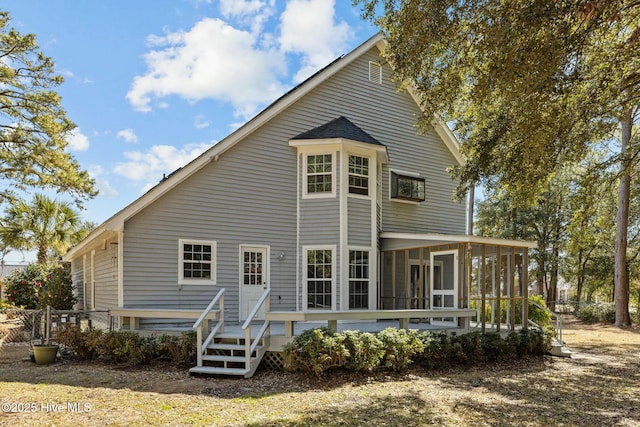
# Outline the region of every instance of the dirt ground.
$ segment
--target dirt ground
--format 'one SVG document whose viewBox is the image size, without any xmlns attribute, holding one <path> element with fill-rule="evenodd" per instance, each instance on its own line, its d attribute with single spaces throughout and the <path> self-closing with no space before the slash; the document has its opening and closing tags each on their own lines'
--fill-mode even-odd
<svg viewBox="0 0 640 427">
<path fill-rule="evenodd" d="M 464 426 L 556 425 L 575 426 L 640 426 L 640 328 L 620 329 L 606 325 L 587 325 L 566 317 L 563 337 L 573 354 L 571 358 L 544 357 L 475 368 L 428 371 L 415 367 L 401 373 L 380 371 L 370 374 L 351 374 L 335 371 L 320 379 L 285 372 L 259 371 L 252 379 L 190 377 L 186 371 L 167 367 L 138 368 L 83 362 L 62 361 L 50 366 L 38 366 L 27 360 L 28 346 L 4 345 L 0 351 L 0 426 L 53 425 L 112 425 L 117 426 L 172 425 L 260 426 L 337 425 L 355 426 L 368 425 L 406 426 L 439 425 Z"/>
</svg>

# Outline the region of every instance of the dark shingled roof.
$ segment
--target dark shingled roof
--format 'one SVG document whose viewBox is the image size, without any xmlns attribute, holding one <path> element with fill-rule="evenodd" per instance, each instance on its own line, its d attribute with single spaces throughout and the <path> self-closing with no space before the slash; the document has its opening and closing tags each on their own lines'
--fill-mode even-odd
<svg viewBox="0 0 640 427">
<path fill-rule="evenodd" d="M 300 134 L 293 138 L 293 140 L 306 139 L 318 139 L 341 138 L 377 145 L 385 146 L 343 116 L 340 117 L 320 126 Z"/>
</svg>

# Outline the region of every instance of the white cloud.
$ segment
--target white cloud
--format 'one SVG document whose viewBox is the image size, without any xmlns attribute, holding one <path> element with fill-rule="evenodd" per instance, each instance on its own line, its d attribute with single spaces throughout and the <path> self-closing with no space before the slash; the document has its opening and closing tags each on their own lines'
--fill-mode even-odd
<svg viewBox="0 0 640 427">
<path fill-rule="evenodd" d="M 98 191 L 100 196 L 111 198 L 115 198 L 119 196 L 119 194 L 117 190 L 111 186 L 108 180 L 104 178 L 104 170 L 102 166 L 98 165 L 93 165 L 88 168 L 88 172 L 91 178 L 95 180 L 96 184 L 96 188 Z"/>
<path fill-rule="evenodd" d="M 68 146 L 69 150 L 74 151 L 85 151 L 89 148 L 90 144 L 88 137 L 81 132 L 80 128 L 75 128 L 69 135 L 67 139 Z"/>
<path fill-rule="evenodd" d="M 205 18 L 187 32 L 166 33 L 163 37 L 153 36 L 149 38 L 150 43 L 162 49 L 151 51 L 144 56 L 148 70 L 146 74 L 135 77 L 126 98 L 139 111 L 150 111 L 152 100 L 177 95 L 193 102 L 207 98 L 212 98 L 227 101 L 233 105 L 236 116 L 248 118 L 256 113 L 258 106 L 274 99 L 283 92 L 284 88 L 277 78 L 286 72 L 283 55 L 273 49 L 260 49 L 257 35 L 237 29 L 218 19 Z"/>
<path fill-rule="evenodd" d="M 208 121 L 204 115 L 198 115 L 194 117 L 194 126 L 198 129 L 202 129 L 210 126 L 211 122 L 209 120 Z"/>
<path fill-rule="evenodd" d="M 353 31 L 345 21 L 335 23 L 335 0 L 290 0 L 281 16 L 281 34 L 280 41 L 282 50 L 286 52 L 298 53 L 302 55 L 302 66 L 295 76 L 295 80 L 299 82 L 310 76 L 314 72 L 325 66 L 345 51 L 347 44 L 354 36 Z"/>
<path fill-rule="evenodd" d="M 138 138 L 133 129 L 129 128 L 125 129 L 124 129 L 117 132 L 117 137 L 125 140 L 125 142 L 135 144 L 138 142 Z"/>
<path fill-rule="evenodd" d="M 257 34 L 264 28 L 264 25 L 268 20 L 276 12 L 275 7 L 275 0 L 220 0 L 220 9 L 223 16 L 228 19 L 235 19 L 241 25 L 250 27 L 252 33 Z"/>
<path fill-rule="evenodd" d="M 124 155 L 127 161 L 119 163 L 114 167 L 114 172 L 130 180 L 143 183 L 144 187 L 143 189 L 147 189 L 156 184 L 161 180 L 164 174 L 168 175 L 175 170 L 185 165 L 208 149 L 212 145 L 207 143 L 200 143 L 198 144 L 188 144 L 181 148 L 168 145 L 154 145 L 146 152 L 139 151 L 125 152 Z"/>
</svg>

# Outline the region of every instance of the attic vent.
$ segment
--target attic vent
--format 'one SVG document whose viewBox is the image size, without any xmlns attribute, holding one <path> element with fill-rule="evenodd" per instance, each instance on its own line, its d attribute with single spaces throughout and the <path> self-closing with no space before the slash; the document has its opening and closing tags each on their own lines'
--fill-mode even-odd
<svg viewBox="0 0 640 427">
<path fill-rule="evenodd" d="M 382 68 L 381 64 L 369 61 L 369 81 L 380 84 L 382 84 Z"/>
</svg>

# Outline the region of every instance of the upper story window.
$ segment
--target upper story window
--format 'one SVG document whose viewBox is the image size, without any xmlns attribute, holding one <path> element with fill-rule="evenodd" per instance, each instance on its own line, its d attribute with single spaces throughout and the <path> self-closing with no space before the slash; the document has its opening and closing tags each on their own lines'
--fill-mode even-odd
<svg viewBox="0 0 640 427">
<path fill-rule="evenodd" d="M 420 177 L 405 175 L 391 171 L 391 190 L 390 195 L 391 199 L 395 199 L 418 202 L 425 201 L 425 179 Z"/>
<path fill-rule="evenodd" d="M 179 239 L 179 284 L 215 284 L 216 242 L 210 241 L 188 240 Z"/>
<path fill-rule="evenodd" d="M 306 155 L 306 193 L 324 195 L 333 193 L 333 156 L 330 154 L 321 154 L 317 155 Z"/>
<path fill-rule="evenodd" d="M 349 155 L 349 194 L 369 195 L 369 158 L 355 155 Z"/>
</svg>

